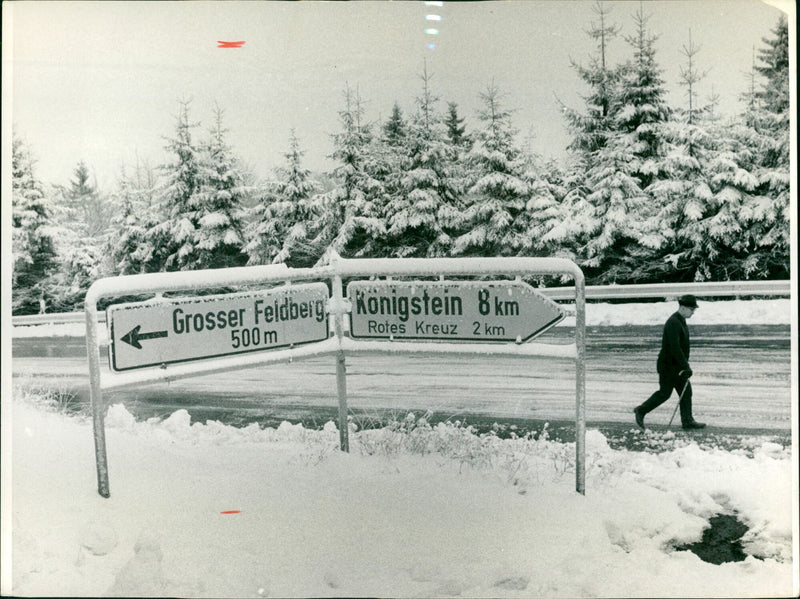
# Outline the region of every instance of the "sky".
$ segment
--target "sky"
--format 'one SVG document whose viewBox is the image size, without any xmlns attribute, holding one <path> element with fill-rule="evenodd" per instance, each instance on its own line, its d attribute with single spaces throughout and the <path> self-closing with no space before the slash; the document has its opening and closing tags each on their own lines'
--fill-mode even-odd
<svg viewBox="0 0 800 599">
<path fill-rule="evenodd" d="M 456 101 L 469 129 L 476 127 L 481 94 L 493 83 L 500 89 L 504 106 L 513 110 L 521 141 L 532 136 L 532 149 L 546 157 L 562 158 L 569 139 L 559 102 L 580 110 L 585 91 L 570 61 L 587 64 L 595 45 L 585 32 L 596 19 L 591 0 L 456 2 L 395 2 L 4 2 L 4 84 L 12 87 L 4 97 L 4 117 L 34 153 L 37 177 L 50 184 L 68 184 L 79 161 L 86 162 L 102 189 L 112 191 L 122 166 L 131 167 L 139 160 L 154 166 L 166 161 L 165 140 L 174 133 L 180 100 L 190 100 L 190 120 L 199 123 L 194 139 L 202 139 L 213 125 L 215 105 L 224 110 L 223 120 L 233 152 L 260 178 L 283 164 L 293 128 L 305 153 L 305 167 L 319 171 L 332 169 L 332 134 L 338 132 L 345 86 L 357 89 L 364 103 L 366 120 L 381 123 L 388 117 L 395 101 L 409 117 L 422 90 L 421 73 L 427 68 L 439 110 Z M 657 56 L 673 105 L 683 104 L 685 92 L 677 83 L 689 34 L 701 50 L 695 58 L 708 75 L 699 85 L 700 100 L 707 100 L 713 90 L 721 96 L 722 110 L 731 114 L 739 110 L 738 95 L 746 89 L 754 52 L 775 26 L 781 11 L 758 0 L 650 0 L 643 3 L 651 31 L 658 36 Z M 611 60 L 625 60 L 631 48 L 622 36 L 631 34 L 638 1 L 606 2 L 622 32 L 610 45 Z M 218 41 L 245 41 L 240 48 L 218 48 Z"/>
</svg>

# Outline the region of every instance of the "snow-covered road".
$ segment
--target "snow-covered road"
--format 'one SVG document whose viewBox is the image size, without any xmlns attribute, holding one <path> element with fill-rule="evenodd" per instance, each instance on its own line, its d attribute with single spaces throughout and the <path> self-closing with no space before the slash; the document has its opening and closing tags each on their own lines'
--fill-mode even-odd
<svg viewBox="0 0 800 599">
<path fill-rule="evenodd" d="M 349 356 L 347 362 L 349 407 L 360 415 L 394 410 L 400 413 L 430 410 L 442 417 L 481 415 L 499 418 L 568 421 L 574 418 L 574 365 L 566 360 L 472 356 Z M 790 327 L 779 325 L 705 325 L 692 328 L 695 401 L 695 417 L 716 427 L 788 431 L 790 427 Z M 337 405 L 333 356 L 207 376 L 109 393 L 109 403 L 123 402 L 138 417 L 165 416 L 180 408 L 187 409 L 195 420 L 217 419 L 229 423 L 256 422 L 273 424 L 281 420 L 322 419 Z M 587 420 L 591 423 L 608 422 L 631 423 L 631 409 L 656 389 L 655 361 L 660 341 L 660 326 L 594 327 L 587 330 Z M 80 338 L 14 339 L 14 374 L 18 382 L 54 380 L 85 398 L 88 379 L 83 344 Z M 675 399 L 649 416 L 648 423 L 656 426 L 668 423 Z M 563 327 L 551 337 L 568 338 L 570 329 Z"/>
</svg>

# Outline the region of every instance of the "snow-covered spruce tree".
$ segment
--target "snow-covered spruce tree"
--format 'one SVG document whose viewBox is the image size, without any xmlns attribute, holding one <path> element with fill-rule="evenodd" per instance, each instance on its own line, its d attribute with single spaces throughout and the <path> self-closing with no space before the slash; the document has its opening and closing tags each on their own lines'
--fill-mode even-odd
<svg viewBox="0 0 800 599">
<path fill-rule="evenodd" d="M 580 78 L 588 88 L 588 93 L 584 97 L 584 109 L 580 112 L 562 104 L 562 110 L 572 139 L 567 148 L 569 153 L 564 180 L 567 191 L 559 207 L 561 216 L 545 234 L 544 242 L 558 245 L 567 256 L 581 263 L 587 258 L 592 258 L 597 266 L 600 259 L 593 248 L 589 249 L 588 245 L 594 234 L 602 228 L 602 216 L 607 208 L 603 204 L 597 205 L 588 199 L 593 190 L 588 179 L 589 172 L 598 166 L 598 161 L 612 162 L 610 155 L 600 154 L 616 131 L 617 125 L 615 120 L 620 108 L 619 87 L 623 67 L 609 64 L 608 56 L 611 43 L 621 29 L 610 21 L 610 10 L 602 1 L 597 1 L 593 8 L 598 20 L 592 22 L 587 32 L 596 45 L 596 52 L 590 56 L 588 67 L 573 60 L 572 65 Z"/>
<path fill-rule="evenodd" d="M 92 283 L 106 275 L 106 257 L 102 245 L 89 238 L 84 238 L 73 244 L 65 245 L 59 249 L 60 268 L 54 279 L 53 291 L 56 298 L 53 302 L 53 310 L 59 312 L 77 311 L 83 308 L 85 296 Z"/>
<path fill-rule="evenodd" d="M 189 122 L 189 101 L 180 101 L 176 125 L 175 136 L 168 140 L 166 148 L 173 156 L 173 160 L 161 167 L 164 178 L 157 195 L 158 208 L 161 214 L 160 222 L 148 230 L 148 239 L 153 249 L 153 259 L 159 270 L 173 271 L 194 269 L 198 264 L 198 254 L 196 246 L 196 235 L 200 214 L 199 193 L 201 184 L 199 151 L 192 139 L 191 129 L 197 125 Z"/>
<path fill-rule="evenodd" d="M 615 118 L 619 109 L 618 88 L 623 68 L 610 65 L 607 57 L 610 44 L 620 31 L 620 27 L 610 22 L 610 9 L 599 0 L 593 8 L 598 20 L 591 23 L 588 34 L 597 44 L 596 53 L 590 56 L 588 66 L 584 66 L 571 59 L 572 66 L 589 89 L 588 94 L 584 98 L 585 107 L 583 113 L 562 105 L 562 110 L 572 137 L 567 149 L 572 153 L 574 161 L 578 161 L 584 170 L 592 166 L 595 153 L 606 145 L 606 140 L 616 128 Z"/>
<path fill-rule="evenodd" d="M 400 147 L 404 145 L 407 137 L 407 124 L 401 110 L 399 105 L 396 101 L 393 105 L 391 115 L 383 125 L 382 130 L 382 139 L 386 145 L 394 147 Z"/>
<path fill-rule="evenodd" d="M 464 118 L 459 115 L 457 103 L 453 102 L 447 102 L 447 110 L 443 122 L 447 132 L 447 138 L 452 147 L 451 158 L 447 172 L 449 185 L 456 197 L 455 202 L 456 207 L 459 212 L 466 207 L 466 191 L 475 179 L 470 180 L 470 171 L 472 167 L 469 161 L 469 154 L 474 144 L 473 134 L 467 131 Z M 464 232 L 457 230 L 458 218 L 442 221 L 445 231 L 453 237 Z M 451 212 L 448 207 L 447 213 Z"/>
<path fill-rule="evenodd" d="M 57 186 L 53 212 L 54 238 L 60 265 L 58 274 L 54 278 L 54 293 L 58 298 L 52 309 L 63 312 L 81 309 L 86 291 L 94 281 L 113 270 L 105 250 L 105 240 L 112 222 L 113 204 L 110 198 L 102 194 L 90 181 L 90 171 L 82 160 L 74 170 L 69 186 Z"/>
<path fill-rule="evenodd" d="M 671 111 L 665 99 L 666 93 L 665 84 L 655 57 L 655 43 L 658 38 L 650 33 L 647 25 L 649 18 L 640 6 L 634 17 L 636 33 L 625 38 L 633 49 L 633 60 L 629 61 L 623 70 L 619 91 L 620 108 L 616 118 L 616 130 L 629 138 L 625 142 L 634 153 L 635 161 L 631 172 L 641 182 L 640 187 L 645 188 L 659 176 L 659 160 L 664 154 L 666 142 L 664 136 L 663 124 L 670 120 Z"/>
<path fill-rule="evenodd" d="M 403 193 L 403 179 L 409 164 L 408 131 L 409 125 L 396 101 L 393 106 L 391 115 L 381 128 L 382 134 L 371 139 L 368 149 L 371 155 L 371 173 L 383 188 L 383 196 L 378 213 L 386 228 L 386 212 L 396 203 Z M 373 241 L 371 255 L 375 257 L 391 257 L 394 253 L 394 249 L 390 239 L 385 235 Z"/>
<path fill-rule="evenodd" d="M 307 232 L 309 242 L 316 250 L 320 263 L 327 263 L 333 253 L 353 257 L 374 255 L 375 243 L 385 235 L 385 227 L 381 217 L 385 191 L 381 183 L 373 174 L 377 169 L 374 156 L 369 150 L 372 137 L 370 124 L 364 122 L 364 107 L 358 91 L 353 92 L 348 85 L 345 90 L 345 109 L 339 112 L 342 130 L 333 136 L 335 150 L 331 157 L 340 163 L 333 171 L 336 186 L 332 191 L 314 196 L 311 203 L 315 215 L 314 224 Z"/>
<path fill-rule="evenodd" d="M 491 256 L 512 256 L 530 248 L 530 237 L 527 226 L 525 207 L 531 189 L 524 177 L 526 165 L 515 139 L 516 132 L 511 123 L 512 112 L 502 106 L 501 95 L 496 85 L 492 84 L 479 95 L 484 105 L 477 115 L 482 127 L 476 131 L 474 145 L 467 158 L 470 169 L 470 186 L 466 197 L 467 207 L 457 221 L 464 232 L 455 239 L 453 250 L 454 255 Z"/>
<path fill-rule="evenodd" d="M 12 249 L 13 259 L 12 282 L 12 313 L 17 314 L 34 314 L 49 310 L 54 298 L 52 291 L 52 278 L 58 267 L 55 245 L 50 223 L 51 207 L 42 184 L 35 176 L 33 158 L 21 139 L 14 135 L 12 141 Z"/>
<path fill-rule="evenodd" d="M 160 221 L 154 197 L 157 181 L 156 175 L 150 167 L 138 161 L 131 174 L 124 166 L 118 178 L 114 201 L 117 209 L 107 240 L 108 251 L 112 262 L 112 272 L 118 275 L 139 274 L 156 271 L 160 268 L 154 262 L 154 249 L 148 231 Z"/>
<path fill-rule="evenodd" d="M 708 221 L 709 246 L 718 257 L 710 276 L 717 278 L 743 279 L 748 278 L 785 278 L 789 276 L 790 244 L 789 215 L 789 120 L 788 105 L 782 99 L 781 88 L 788 90 L 788 35 L 786 22 L 782 17 L 773 33 L 775 38 L 764 38 L 767 49 L 761 49 L 759 59 L 763 64 L 759 67 L 754 63 L 747 90 L 743 95 L 744 110 L 742 116 L 724 129 L 720 153 L 707 165 L 714 195 L 713 214 Z M 757 83 L 757 73 L 764 77 L 759 90 Z"/>
<path fill-rule="evenodd" d="M 655 200 L 656 212 L 653 218 L 664 238 L 660 252 L 654 254 L 641 268 L 647 271 L 640 277 L 666 281 L 705 280 L 712 261 L 707 250 L 707 234 L 706 227 L 712 195 L 705 165 L 718 149 L 715 138 L 706 125 L 713 125 L 713 120 L 706 120 L 706 115 L 711 113 L 698 105 L 697 85 L 707 74 L 698 69 L 697 58 L 700 48 L 693 41 L 689 31 L 688 43 L 682 46 L 682 53 L 687 60 L 680 68 L 679 84 L 686 88 L 686 105 L 675 112 L 675 118 L 663 126 L 666 152 L 660 164 L 664 175 L 651 183 L 647 191 Z"/>
<path fill-rule="evenodd" d="M 766 47 L 759 49 L 759 57 L 760 65 L 756 65 L 756 69 L 765 80 L 757 94 L 764 104 L 764 108 L 771 114 L 780 115 L 786 114 L 790 107 L 789 68 L 789 46 L 788 23 L 786 14 L 780 16 L 779 21 L 771 32 L 774 36 L 762 38 Z"/>
<path fill-rule="evenodd" d="M 317 258 L 307 244 L 307 228 L 313 218 L 310 199 L 320 186 L 311 178 L 311 172 L 301 166 L 304 153 L 292 128 L 289 151 L 284 155 L 287 167 L 277 169 L 275 179 L 262 199 L 250 212 L 250 222 L 246 234 L 248 241 L 245 249 L 249 256 L 249 264 L 265 264 L 275 262 L 284 262 L 293 267 L 308 267 L 313 265 Z"/>
<path fill-rule="evenodd" d="M 469 151 L 472 145 L 472 141 L 471 136 L 467 134 L 464 123 L 465 119 L 459 115 L 457 103 L 453 102 L 448 102 L 448 106 L 446 115 L 444 119 L 444 124 L 446 128 L 448 136 L 452 145 L 464 151 Z"/>
<path fill-rule="evenodd" d="M 98 191 L 96 183 L 91 182 L 91 176 L 88 166 L 80 160 L 73 173 L 73 177 L 68 186 L 59 188 L 60 202 L 64 214 L 61 223 L 80 236 L 98 239 L 106 234 L 113 218 L 113 211 L 111 203 Z"/>
<path fill-rule="evenodd" d="M 594 153 L 592 167 L 587 171 L 586 184 L 591 191 L 586 198 L 595 208 L 594 216 L 599 222 L 598 228 L 592 232 L 586 245 L 583 264 L 587 269 L 588 278 L 599 283 L 642 282 L 661 279 L 662 274 L 659 253 L 665 242 L 665 225 L 657 220 L 658 206 L 646 189 L 649 185 L 666 176 L 662 159 L 669 148 L 665 136 L 665 125 L 671 114 L 664 98 L 665 92 L 659 69 L 655 59 L 655 38 L 647 30 L 647 19 L 641 7 L 634 17 L 637 34 L 625 38 L 633 48 L 633 59 L 624 66 L 618 90 L 620 106 L 614 120 L 616 129 L 606 140 L 605 145 Z"/>
<path fill-rule="evenodd" d="M 246 262 L 247 258 L 243 252 L 244 238 L 242 219 L 242 204 L 244 197 L 243 177 L 238 167 L 237 161 L 225 139 L 226 130 L 222 125 L 223 110 L 215 107 L 215 127 L 210 132 L 210 137 L 203 147 L 202 159 L 199 163 L 198 177 L 200 182 L 200 188 L 196 196 L 196 228 L 194 236 L 195 258 L 195 268 L 204 269 L 222 268 L 240 266 Z"/>
<path fill-rule="evenodd" d="M 759 98 L 763 104 L 763 112 L 757 130 L 763 137 L 757 155 L 759 159 L 756 173 L 759 183 L 759 193 L 770 200 L 756 202 L 749 213 L 750 222 L 755 228 L 754 236 L 756 240 L 755 272 L 759 277 L 786 278 L 790 277 L 790 157 L 789 48 L 788 23 L 786 15 L 782 15 L 772 32 L 773 37 L 762 39 L 767 47 L 759 49 L 759 64 L 756 68 L 763 78 Z"/>
<path fill-rule="evenodd" d="M 417 109 L 409 125 L 407 168 L 402 178 L 400 192 L 386 208 L 386 222 L 392 255 L 398 257 L 433 257 L 449 255 L 452 241 L 450 233 L 455 225 L 459 207 L 457 203 L 460 192 L 457 181 L 453 174 L 453 164 L 457 157 L 457 151 L 449 142 L 441 117 L 434 108 L 438 99 L 430 88 L 431 77 L 425 67 L 421 76 L 423 84 L 422 94 L 416 98 Z"/>
<path fill-rule="evenodd" d="M 533 131 L 531 130 L 525 141 L 524 149 L 522 154 L 525 167 L 522 177 L 529 187 L 530 192 L 526 204 L 526 227 L 525 242 L 521 250 L 522 255 L 539 256 L 564 257 L 574 260 L 574 254 L 565 247 L 557 233 L 553 234 L 562 222 L 564 217 L 565 197 L 568 191 L 563 171 L 555 159 L 545 160 L 533 150 Z"/>
</svg>

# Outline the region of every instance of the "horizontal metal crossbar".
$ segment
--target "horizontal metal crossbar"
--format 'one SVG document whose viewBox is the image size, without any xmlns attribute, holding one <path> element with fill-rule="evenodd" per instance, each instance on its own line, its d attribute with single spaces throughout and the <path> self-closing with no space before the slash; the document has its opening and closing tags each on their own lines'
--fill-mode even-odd
<svg viewBox="0 0 800 599">
<path fill-rule="evenodd" d="M 637 299 L 660 298 L 669 299 L 690 293 L 700 297 L 720 297 L 791 296 L 791 287 L 789 279 L 776 281 L 743 281 L 622 285 L 586 286 L 586 300 L 619 299 Z M 48 314 L 17 316 L 12 317 L 13 326 L 37 326 L 51 324 L 83 323 L 85 319 L 85 312 L 69 312 Z M 536 289 L 539 293 L 553 300 L 568 300 L 574 298 L 574 287 L 552 287 Z M 99 313 L 97 322 L 105 322 L 105 313 Z"/>
</svg>

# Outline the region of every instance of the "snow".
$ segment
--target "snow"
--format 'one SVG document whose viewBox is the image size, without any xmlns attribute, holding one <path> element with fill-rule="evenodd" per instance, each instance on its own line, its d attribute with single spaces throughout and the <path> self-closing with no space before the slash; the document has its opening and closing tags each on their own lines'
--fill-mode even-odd
<svg viewBox="0 0 800 599">
<path fill-rule="evenodd" d="M 349 455 L 338 451 L 339 433 L 333 421 L 316 431 L 285 422 L 276 428 L 233 427 L 214 421 L 193 424 L 186 409 L 140 423 L 120 403 L 109 407 L 106 422 L 111 498 L 98 496 L 91 421 L 51 411 L 40 400 L 16 388 L 12 400 L 4 399 L 4 437 L 13 451 L 4 454 L 3 536 L 10 535 L 11 579 L 4 574 L 2 593 L 15 595 L 241 597 L 349 596 L 582 597 L 686 596 L 713 597 L 796 596 L 798 591 L 793 513 L 796 491 L 791 448 L 756 439 L 753 451 L 729 450 L 691 440 L 674 444 L 674 432 L 646 432 L 648 451 L 613 450 L 599 430 L 587 430 L 586 496 L 575 493 L 574 446 L 540 436 L 506 439 L 480 434 L 457 421 L 430 426 L 423 416 L 412 414 L 384 428 L 361 431 L 351 424 Z M 790 324 L 791 306 L 789 299 L 702 301 L 690 324 Z M 700 540 L 711 516 L 734 513 L 749 529 L 742 540 L 747 560 L 714 565 L 675 547 Z M 587 326 L 661 325 L 677 306 L 672 302 L 587 305 Z M 14 328 L 14 336 L 83 336 L 82 323 Z"/>
<path fill-rule="evenodd" d="M 106 421 L 112 497 L 103 500 L 96 492 L 91 422 L 47 411 L 29 398 L 16 396 L 13 403 L 13 512 L 5 501 L 13 534 L 13 586 L 2 590 L 16 595 L 242 597 L 347 596 L 583 597 L 674 596 L 733 597 L 793 595 L 791 458 L 789 449 L 765 442 L 748 455 L 689 444 L 655 453 L 611 449 L 600 431 L 587 432 L 587 494 L 574 492 L 574 446 L 540 437 L 502 440 L 493 435 L 480 436 L 459 423 L 431 425 L 413 414 L 388 428 L 351 432 L 351 453 L 338 452 L 338 433 L 333 422 L 317 432 L 286 423 L 277 428 L 231 427 L 213 421 L 191 424 L 189 414 L 181 409 L 162 421 L 139 422 L 121 405 L 111 405 Z M 699 540 L 710 516 L 735 510 L 748 527 L 745 561 L 713 565 L 673 546 Z"/>
</svg>

